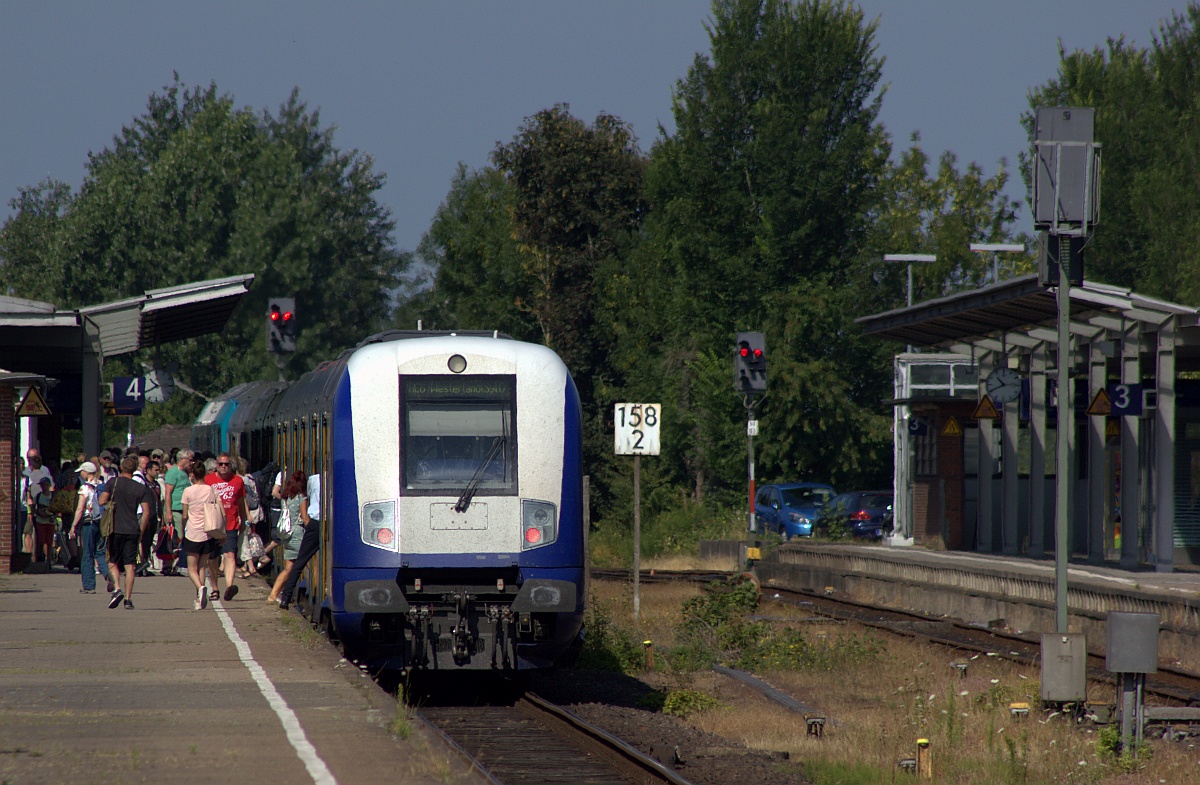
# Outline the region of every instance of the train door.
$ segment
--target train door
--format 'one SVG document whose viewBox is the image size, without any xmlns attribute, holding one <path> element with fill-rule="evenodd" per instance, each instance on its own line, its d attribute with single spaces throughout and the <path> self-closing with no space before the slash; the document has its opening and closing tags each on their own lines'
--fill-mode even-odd
<svg viewBox="0 0 1200 785">
<path fill-rule="evenodd" d="M 314 595 L 323 603 L 331 588 L 331 571 L 332 559 L 330 553 L 332 538 L 331 501 L 332 491 L 329 430 L 330 426 L 328 414 L 323 412 L 320 416 L 319 439 L 319 447 L 320 465 L 317 470 L 321 476 L 319 509 L 320 545 L 317 557 L 317 568 L 320 578 L 318 584 L 319 591 Z M 318 621 L 320 612 L 318 607 L 317 614 Z"/>
</svg>

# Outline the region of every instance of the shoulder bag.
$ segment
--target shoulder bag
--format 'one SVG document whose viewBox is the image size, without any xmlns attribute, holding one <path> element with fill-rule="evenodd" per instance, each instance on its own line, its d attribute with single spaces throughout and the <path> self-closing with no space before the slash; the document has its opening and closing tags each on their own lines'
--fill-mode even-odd
<svg viewBox="0 0 1200 785">
<path fill-rule="evenodd" d="M 285 538 L 290 535 L 294 526 L 294 522 L 290 512 L 289 499 L 284 499 L 282 502 L 281 512 L 276 524 L 276 530 L 281 536 Z"/>
<path fill-rule="evenodd" d="M 203 513 L 204 529 L 209 538 L 215 540 L 224 540 L 226 535 L 226 517 L 220 501 L 215 497 L 215 493 L 210 493 L 210 498 L 203 503 Z"/>
<path fill-rule="evenodd" d="M 102 538 L 106 538 L 112 535 L 115 521 L 115 494 L 118 482 L 114 479 L 113 484 L 112 491 L 100 522 L 100 534 Z M 97 499 L 101 491 L 98 489 L 96 493 Z"/>
</svg>

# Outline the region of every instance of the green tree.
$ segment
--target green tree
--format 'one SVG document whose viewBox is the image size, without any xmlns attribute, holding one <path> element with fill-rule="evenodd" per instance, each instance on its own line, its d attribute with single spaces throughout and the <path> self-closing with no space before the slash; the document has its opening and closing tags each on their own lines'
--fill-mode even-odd
<svg viewBox="0 0 1200 785">
<path fill-rule="evenodd" d="M 1141 293 L 1190 304 L 1200 304 L 1200 249 L 1194 241 L 1200 229 L 1200 151 L 1195 138 L 1200 122 L 1200 6 L 1191 1 L 1185 12 L 1163 22 L 1149 47 L 1135 47 L 1121 38 L 1109 39 L 1104 47 L 1067 53 L 1061 47 L 1058 75 L 1030 93 L 1030 112 L 1021 117 L 1033 143 L 1035 110 L 1043 106 L 1069 105 L 1095 107 L 1095 139 L 1102 144 L 1102 197 L 1100 222 L 1086 252 L 1087 278 L 1137 289 Z M 1023 156 L 1023 172 L 1029 187 L 1030 156 Z"/>
<path fill-rule="evenodd" d="M 460 329 L 499 330 L 521 340 L 542 341 L 542 332 L 530 310 L 521 306 L 529 297 L 534 285 L 523 266 L 521 252 L 513 235 L 512 214 L 515 191 L 500 171 L 490 166 L 470 172 L 460 163 L 452 181 L 449 194 L 436 213 L 430 228 L 423 237 L 417 251 L 417 257 L 433 271 L 432 287 L 419 293 L 400 308 L 412 324 L 419 317 L 428 329 Z"/>
<path fill-rule="evenodd" d="M 72 196 L 62 184 L 48 183 L 23 191 L 13 205 L 17 212 L 0 231 L 0 265 L 12 293 L 73 307 L 138 295 L 145 290 L 252 272 L 257 279 L 223 333 L 161 347 L 160 360 L 180 362 L 181 376 L 192 386 L 213 396 L 244 380 L 274 377 L 277 372 L 266 351 L 262 318 L 268 297 L 295 295 L 302 329 L 289 369 L 294 375 L 386 325 L 390 313 L 392 294 L 410 257 L 392 249 L 390 215 L 374 198 L 383 181 L 367 154 L 336 149 L 331 128 L 321 129 L 318 113 L 309 111 L 295 90 L 275 115 L 238 108 L 215 87 L 189 89 L 176 82 L 150 97 L 146 112 L 124 127 L 109 147 L 90 155 L 81 190 Z M 147 411 L 139 428 L 188 418 L 199 408 L 196 400 L 184 397 Z M 140 374 L 141 357 L 128 358 L 128 370 Z"/>
<path fill-rule="evenodd" d="M 532 284 L 519 306 L 528 310 L 540 327 L 544 342 L 560 354 L 574 375 L 585 407 L 596 403 L 594 392 L 607 368 L 611 342 L 607 325 L 597 324 L 597 275 L 622 254 L 622 249 L 640 225 L 644 210 L 642 194 L 644 162 L 631 129 L 617 117 L 601 113 L 590 126 L 569 114 L 569 107 L 562 103 L 529 118 L 510 143 L 496 146 L 492 158 L 513 189 L 512 226 L 526 280 Z"/>
<path fill-rule="evenodd" d="M 1024 242 L 1029 248 L 1034 244 L 1030 237 L 1013 235 L 1013 227 L 1020 205 L 1003 194 L 1009 176 L 1003 158 L 996 176 L 985 177 L 981 168 L 973 162 L 960 173 L 954 153 L 943 152 L 933 173 L 929 171 L 929 158 L 919 144 L 919 134 L 912 135 L 912 144 L 880 181 L 880 201 L 871 214 L 871 226 L 862 259 L 852 276 L 861 308 L 876 312 L 905 305 L 907 298 L 907 267 L 881 261 L 885 253 L 925 253 L 937 255 L 937 262 L 913 265 L 913 302 L 937 298 L 995 283 L 991 258 L 968 250 L 971 243 Z M 1000 254 L 996 260 L 1001 280 L 1034 271 L 1032 254 Z"/>
<path fill-rule="evenodd" d="M 653 146 L 647 181 L 651 209 L 638 276 L 627 290 L 651 301 L 639 309 L 649 320 L 616 354 L 625 363 L 647 341 L 662 347 L 659 373 L 664 408 L 692 428 L 683 440 L 692 452 L 674 463 L 696 495 L 744 484 L 744 465 L 702 445 L 732 445 L 744 440 L 744 416 L 732 388 L 733 333 L 739 329 L 763 329 L 767 334 L 771 390 L 763 407 L 765 445 L 803 436 L 811 451 L 801 467 L 799 453 L 765 448 L 760 476 L 856 476 L 885 474 L 888 464 L 879 401 L 886 396 L 886 363 L 880 364 L 878 341 L 867 346 L 851 319 L 863 312 L 839 291 L 854 281 L 890 149 L 878 120 L 881 60 L 875 55 L 874 27 L 850 4 L 821 1 L 792 3 L 779 0 L 717 0 L 709 26 L 712 56 L 698 55 L 674 94 L 676 133 Z M 814 416 L 808 386 L 817 384 L 838 398 L 839 416 Z M 843 435 L 848 421 L 865 422 L 871 448 Z M 793 415 L 806 418 L 804 431 L 784 433 Z M 828 327 L 829 334 L 808 334 L 805 328 Z"/>
</svg>

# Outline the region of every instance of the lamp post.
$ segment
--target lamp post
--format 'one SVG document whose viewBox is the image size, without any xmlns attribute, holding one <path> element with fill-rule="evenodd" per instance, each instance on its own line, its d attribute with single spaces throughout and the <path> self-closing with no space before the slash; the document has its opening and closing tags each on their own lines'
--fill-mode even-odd
<svg viewBox="0 0 1200 785">
<path fill-rule="evenodd" d="M 1002 252 L 1025 253 L 1027 248 L 1022 244 L 1000 243 L 972 243 L 968 246 L 972 252 L 991 252 L 993 283 L 998 283 L 999 279 L 998 258 L 997 254 Z"/>
<path fill-rule="evenodd" d="M 906 406 L 896 405 L 894 409 L 894 464 L 896 468 L 893 487 L 895 526 L 901 542 L 911 542 L 912 533 L 911 516 L 911 492 L 912 452 L 909 446 L 909 436 L 906 424 L 908 412 Z M 928 254 L 885 254 L 882 259 L 886 262 L 899 262 L 907 264 L 907 308 L 913 305 L 913 263 L 929 263 L 936 262 L 936 255 Z M 912 345 L 905 347 L 908 353 L 912 353 Z M 891 542 L 897 543 L 895 532 Z"/>
<path fill-rule="evenodd" d="M 924 262 L 929 263 L 936 262 L 937 258 L 936 255 L 928 254 L 885 254 L 882 259 L 886 262 L 903 262 L 907 263 L 907 306 L 911 307 L 913 303 L 912 297 L 913 291 L 913 284 L 912 263 L 917 262 Z"/>
</svg>

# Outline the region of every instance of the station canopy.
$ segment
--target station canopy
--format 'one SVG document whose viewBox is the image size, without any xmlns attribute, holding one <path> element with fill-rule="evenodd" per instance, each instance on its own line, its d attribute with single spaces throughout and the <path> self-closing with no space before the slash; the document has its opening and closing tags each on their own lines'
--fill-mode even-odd
<svg viewBox="0 0 1200 785">
<path fill-rule="evenodd" d="M 254 280 L 253 273 L 147 291 L 138 297 L 68 310 L 60 310 L 53 304 L 10 297 L 0 297 L 0 369 L 56 377 L 78 375 L 87 356 L 111 357 L 131 353 L 141 349 L 221 331 Z"/>
<path fill-rule="evenodd" d="M 984 287 L 856 319 L 866 334 L 946 351 L 969 351 L 971 347 L 998 350 L 1002 340 L 1008 347 L 1033 346 L 1042 342 L 1057 342 L 1057 307 L 1055 289 L 1041 286 L 1035 273 Z M 1123 332 L 1136 327 L 1142 332 L 1152 331 L 1173 318 L 1182 330 L 1175 347 L 1179 361 L 1200 366 L 1200 331 L 1192 329 L 1200 325 L 1200 310 L 1136 294 L 1125 288 L 1085 281 L 1082 286 L 1070 288 L 1072 336 L 1090 338 L 1104 331 Z"/>
</svg>

